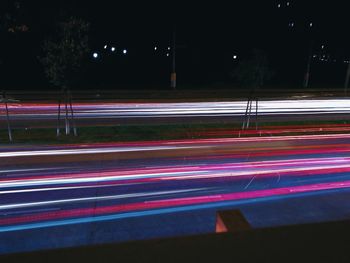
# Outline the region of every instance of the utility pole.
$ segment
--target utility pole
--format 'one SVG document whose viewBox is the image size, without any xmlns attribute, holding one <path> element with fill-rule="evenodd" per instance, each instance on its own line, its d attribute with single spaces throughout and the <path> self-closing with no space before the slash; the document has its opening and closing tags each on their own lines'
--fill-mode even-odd
<svg viewBox="0 0 350 263">
<path fill-rule="evenodd" d="M 176 90 L 176 84 L 177 86 L 176 79 L 177 81 L 176 72 L 176 28 L 174 25 L 173 38 L 172 56 L 172 64 L 171 81 L 171 88 L 174 90 Z"/>
<path fill-rule="evenodd" d="M 5 106 L 6 116 L 7 125 L 9 141 L 11 142 L 13 141 L 12 132 L 10 121 L 8 105 L 8 100 L 6 94 L 5 90 L 4 92 L 3 90 L 2 97 L 3 101 Z"/>
<path fill-rule="evenodd" d="M 58 101 L 58 112 L 57 121 L 56 136 L 59 137 L 60 135 L 60 125 L 61 109 L 61 97 L 60 97 Z M 59 95 L 61 96 L 61 94 Z"/>
<path fill-rule="evenodd" d="M 303 88 L 307 88 L 309 87 L 310 79 L 311 69 L 313 54 L 313 48 L 314 44 L 313 31 L 314 23 L 311 22 L 308 27 L 309 29 L 309 53 L 307 65 L 304 82 Z"/>
<path fill-rule="evenodd" d="M 311 64 L 312 60 L 312 49 L 311 47 L 310 52 L 307 64 L 304 83 L 304 88 L 308 88 L 309 87 L 310 79 Z"/>
<path fill-rule="evenodd" d="M 344 92 L 345 96 L 347 96 L 347 92 L 350 80 L 350 64 L 349 62 L 347 71 L 346 76 L 344 88 Z"/>
<path fill-rule="evenodd" d="M 305 77 L 304 84 L 304 88 L 308 88 L 309 87 L 310 77 L 311 65 L 312 61 L 313 51 L 312 45 L 311 43 L 310 48 L 307 66 Z"/>
</svg>

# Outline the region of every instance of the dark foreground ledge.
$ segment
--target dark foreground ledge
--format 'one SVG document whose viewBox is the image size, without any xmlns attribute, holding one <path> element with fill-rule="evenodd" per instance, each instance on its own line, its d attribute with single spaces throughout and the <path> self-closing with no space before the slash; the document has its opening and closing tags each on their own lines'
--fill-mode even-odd
<svg viewBox="0 0 350 263">
<path fill-rule="evenodd" d="M 170 262 L 350 262 L 350 221 L 317 224 L 285 227 L 269 229 L 247 230 L 242 232 L 204 235 L 187 237 L 126 243 L 67 249 L 21 254 L 0 256 L 0 262 L 58 262 L 62 263 L 73 262 Z"/>
</svg>

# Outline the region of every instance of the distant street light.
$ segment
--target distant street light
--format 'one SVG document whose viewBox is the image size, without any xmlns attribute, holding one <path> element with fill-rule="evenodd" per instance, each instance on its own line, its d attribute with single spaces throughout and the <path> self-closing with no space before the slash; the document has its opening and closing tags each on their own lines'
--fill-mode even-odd
<svg viewBox="0 0 350 263">
<path fill-rule="evenodd" d="M 233 55 L 233 59 L 235 60 L 239 57 L 237 55 Z"/>
<path fill-rule="evenodd" d="M 123 51 L 124 56 L 125 55 L 126 55 L 128 51 L 125 49 Z"/>
<path fill-rule="evenodd" d="M 105 44 L 104 49 L 107 49 L 108 46 L 106 45 Z"/>
<path fill-rule="evenodd" d="M 114 52 L 115 52 L 116 48 L 115 47 L 111 47 L 111 51 Z"/>
<path fill-rule="evenodd" d="M 95 52 L 94 54 L 93 52 L 93 58 L 97 59 L 99 56 L 99 54 Z"/>
</svg>

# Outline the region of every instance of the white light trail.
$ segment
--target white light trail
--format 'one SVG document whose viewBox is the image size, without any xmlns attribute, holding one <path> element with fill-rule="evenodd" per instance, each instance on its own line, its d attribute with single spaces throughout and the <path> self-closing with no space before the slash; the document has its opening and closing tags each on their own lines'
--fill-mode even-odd
<svg viewBox="0 0 350 263">
<path fill-rule="evenodd" d="M 131 152 L 150 151 L 169 150 L 184 149 L 188 149 L 193 147 L 181 146 L 172 147 L 168 146 L 159 146 L 155 147 L 124 147 L 112 148 L 82 149 L 60 150 L 54 150 L 30 151 L 4 152 L 0 153 L 0 158 L 9 157 L 18 157 L 31 156 L 29 157 L 38 156 L 54 156 L 69 155 L 90 154 L 113 153 Z M 199 146 L 195 148 L 205 148 L 205 146 Z"/>
<path fill-rule="evenodd" d="M 0 174 L 16 173 L 27 172 L 37 172 L 41 171 L 39 172 L 46 171 L 57 170 L 57 168 L 35 168 L 29 169 L 29 168 L 27 169 L 14 169 L 4 170 L 0 170 Z M 67 168 L 65 167 L 60 167 L 58 168 L 62 170 L 65 169 Z"/>
<path fill-rule="evenodd" d="M 64 178 L 60 175 L 53 176 L 50 178 L 19 179 L 4 180 L 0 182 L 0 188 L 4 189 L 16 187 L 29 187 L 55 185 L 69 185 L 83 183 L 116 182 L 126 180 L 130 180 L 158 178 L 160 180 L 181 180 L 226 177 L 231 177 L 257 175 L 261 175 L 275 173 L 306 172 L 315 170 L 338 169 L 350 169 L 350 158 L 340 157 L 335 158 L 312 158 L 293 160 L 264 161 L 258 162 L 233 163 L 222 165 L 207 165 L 188 167 L 184 168 L 172 167 L 144 170 L 133 170 L 121 172 L 117 171 L 81 174 L 74 174 Z M 0 193 L 19 193 L 24 191 L 31 192 L 29 189 L 16 189 L 18 190 L 0 191 Z M 53 188 L 57 190 L 64 190 L 69 188 Z M 49 188 L 45 188 L 39 191 L 46 191 Z M 80 187 L 85 189 L 85 186 Z"/>
<path fill-rule="evenodd" d="M 136 145 L 132 147 L 113 146 L 113 143 L 107 144 L 108 145 L 95 148 L 83 148 L 79 147 L 75 149 L 58 149 L 40 150 L 18 151 L 0 152 L 0 158 L 33 156 L 50 156 L 71 155 L 88 154 L 133 152 L 152 151 L 198 149 L 205 149 L 212 148 L 214 143 L 218 143 L 222 144 L 225 143 L 248 142 L 260 142 L 283 141 L 283 142 L 301 140 L 313 140 L 336 139 L 346 139 L 350 138 L 350 134 L 323 134 L 319 135 L 309 135 L 287 136 L 261 137 L 233 138 L 206 139 L 190 140 L 179 140 L 159 142 L 159 146 L 146 146 L 140 147 Z"/>
<path fill-rule="evenodd" d="M 109 118 L 114 117 L 125 118 L 140 117 L 138 118 L 159 116 L 162 117 L 175 117 L 182 116 L 186 117 L 197 116 L 210 116 L 239 115 L 244 115 L 246 108 L 247 101 L 233 101 L 231 102 L 202 102 L 180 103 L 114 103 L 88 104 L 78 103 L 74 105 L 76 116 L 80 118 Z M 338 98 L 340 99 L 312 99 L 264 100 L 259 101 L 259 115 L 267 115 L 278 114 L 282 115 L 287 114 L 350 114 L 350 99 Z M 56 116 L 56 105 L 49 106 L 45 104 L 44 106 L 36 105 L 28 105 L 24 104 L 20 107 L 13 107 L 10 105 L 13 119 L 28 118 L 46 118 Z"/>
<path fill-rule="evenodd" d="M 119 175 L 117 172 L 115 175 L 105 176 L 85 177 L 73 178 L 75 177 L 69 178 L 58 178 L 60 177 L 45 179 L 38 179 L 30 180 L 32 179 L 21 180 L 17 180 L 1 181 L 0 188 L 21 187 L 44 185 L 70 184 L 85 183 L 95 183 L 100 182 L 128 180 L 147 178 L 153 178 L 170 176 L 179 175 L 185 176 L 187 174 L 192 174 L 196 171 L 192 171 L 190 172 L 179 172 L 159 173 L 143 174 L 139 174 L 135 173 L 134 175 Z"/>
<path fill-rule="evenodd" d="M 66 204 L 73 203 L 81 202 L 102 201 L 113 200 L 130 198 L 143 197 L 149 197 L 163 195 L 186 193 L 194 192 L 198 191 L 207 190 L 207 188 L 198 188 L 196 189 L 177 190 L 171 191 L 148 192 L 138 193 L 129 194 L 117 195 L 93 197 L 79 198 L 67 199 L 48 201 L 35 202 L 27 203 L 18 203 L 14 204 L 0 205 L 0 211 L 3 210 L 15 209 L 22 208 L 52 205 Z"/>
</svg>

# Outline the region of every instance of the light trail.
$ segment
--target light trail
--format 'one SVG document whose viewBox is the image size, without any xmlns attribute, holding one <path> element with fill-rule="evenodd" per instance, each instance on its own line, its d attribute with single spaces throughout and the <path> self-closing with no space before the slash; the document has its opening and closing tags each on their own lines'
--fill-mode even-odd
<svg viewBox="0 0 350 263">
<path fill-rule="evenodd" d="M 101 222 L 108 221 L 118 224 L 120 219 L 144 220 L 146 215 L 150 217 L 168 213 L 176 216 L 184 211 L 194 214 L 209 210 L 213 212 L 223 208 L 239 207 L 244 204 L 250 204 L 286 198 L 302 198 L 309 194 L 320 195 L 335 192 L 350 191 L 350 136 L 342 126 L 331 125 L 327 128 L 341 129 L 342 134 L 295 135 L 266 137 L 224 138 L 216 138 L 192 140 L 175 140 L 116 143 L 93 143 L 89 144 L 38 146 L 33 147 L 23 146 L 2 148 L 0 154 L 0 242 L 3 234 L 19 236 L 27 234 L 36 229 L 52 231 L 77 224 L 94 223 L 97 230 Z M 91 231 L 91 227 L 86 226 L 87 231 Z M 33 235 L 33 243 L 37 236 Z M 307 129 L 311 127 L 299 127 Z"/>
<path fill-rule="evenodd" d="M 201 189 L 189 189 L 185 190 L 167 191 L 147 193 L 137 193 L 120 195 L 92 197 L 84 198 L 67 199 L 50 201 L 43 202 L 23 203 L 10 204 L 4 205 L 0 205 L 0 211 L 3 210 L 16 209 L 21 208 L 32 207 L 52 205 L 65 204 L 70 203 L 74 203 L 79 202 L 77 203 L 85 202 L 98 201 L 111 200 L 131 198 L 140 197 L 159 196 L 193 192 L 199 191 L 206 190 L 205 188 Z"/>
<path fill-rule="evenodd" d="M 237 138 L 224 138 L 208 139 L 186 140 L 181 140 L 153 142 L 143 142 L 135 143 L 135 145 L 139 145 L 139 147 L 123 147 L 124 144 L 117 143 L 101 144 L 80 145 L 75 149 L 57 149 L 60 146 L 56 146 L 56 149 L 38 150 L 33 149 L 26 151 L 8 151 L 0 152 L 0 158 L 8 157 L 39 156 L 71 155 L 87 154 L 110 153 L 137 152 L 167 150 L 174 150 L 181 149 L 186 150 L 195 149 L 203 149 L 212 147 L 216 144 L 221 144 L 245 142 L 274 142 L 278 141 L 282 142 L 295 141 L 308 141 L 332 139 L 346 139 L 350 138 L 350 134 L 327 134 L 323 135 L 311 135 L 289 136 L 259 137 Z"/>
<path fill-rule="evenodd" d="M 16 187 L 44 186 L 51 185 L 96 183 L 97 182 L 104 182 L 123 181 L 123 183 L 130 183 L 134 180 L 141 179 L 152 179 L 148 181 L 161 180 L 189 180 L 221 177 L 254 176 L 258 176 L 269 175 L 277 173 L 282 174 L 290 174 L 303 172 L 306 176 L 308 172 L 315 171 L 322 172 L 322 170 L 329 172 L 337 170 L 346 171 L 350 170 L 350 158 L 339 157 L 341 158 L 315 158 L 294 160 L 250 162 L 240 163 L 230 163 L 222 165 L 206 165 L 181 168 L 182 167 L 171 167 L 156 169 L 136 169 L 124 171 L 115 171 L 105 172 L 76 174 L 68 175 L 55 175 L 44 179 L 40 176 L 36 177 L 28 177 L 20 180 L 16 178 L 8 180 L 0 180 L 0 189 Z M 144 184 L 148 180 L 142 180 Z M 17 191 L 11 191 L 13 194 Z"/>
<path fill-rule="evenodd" d="M 95 217 L 96 216 L 105 214 L 122 213 L 133 211 L 156 209 L 171 207 L 192 205 L 207 204 L 218 202 L 231 201 L 246 199 L 264 198 L 274 196 L 282 196 L 302 193 L 337 189 L 350 188 L 350 181 L 341 181 L 343 182 L 317 184 L 313 184 L 306 186 L 289 187 L 256 191 L 251 191 L 236 193 L 217 195 L 195 197 L 172 199 L 152 201 L 147 201 L 140 203 L 132 203 L 132 204 L 103 207 L 90 208 L 71 210 L 62 211 L 46 212 L 36 215 L 12 217 L 13 218 L 0 219 L 0 232 L 8 231 L 7 227 L 2 228 L 1 225 L 5 225 L 29 223 L 37 221 L 56 220 L 65 218 L 91 216 Z M 20 229 L 22 228 L 17 226 L 13 229 Z"/>
<path fill-rule="evenodd" d="M 158 147 L 132 147 L 134 148 L 128 147 L 123 148 L 121 147 L 115 149 L 111 148 L 99 149 L 88 149 L 66 150 L 58 150 L 36 151 L 26 151 L 10 152 L 0 153 L 0 157 L 15 157 L 32 156 L 36 156 L 69 155 L 86 154 L 109 153 L 133 152 L 139 152 L 147 150 L 147 151 L 168 150 L 172 150 L 176 147 L 170 147 L 160 146 Z M 181 146 L 177 146 L 176 149 L 189 149 L 190 147 Z M 204 148 L 204 146 L 197 146 L 197 148 Z"/>
<path fill-rule="evenodd" d="M 81 103 L 74 103 L 74 108 L 77 119 L 102 118 L 144 118 L 157 117 L 161 118 L 186 117 L 234 116 L 240 116 L 244 115 L 246 108 L 247 101 L 227 101 L 225 102 L 210 102 L 156 103 Z M 346 114 L 350 113 L 350 99 L 340 98 L 338 99 L 305 99 L 299 100 L 295 99 L 267 100 L 267 99 L 259 101 L 259 115 L 295 115 L 310 114 L 314 115 L 323 114 Z M 15 103 L 17 104 L 9 103 L 10 112 L 14 119 L 33 118 L 37 119 L 54 118 L 57 113 L 57 105 L 54 103 Z M 4 106 L 0 105 L 0 118 L 5 118 L 5 113 Z"/>
</svg>

